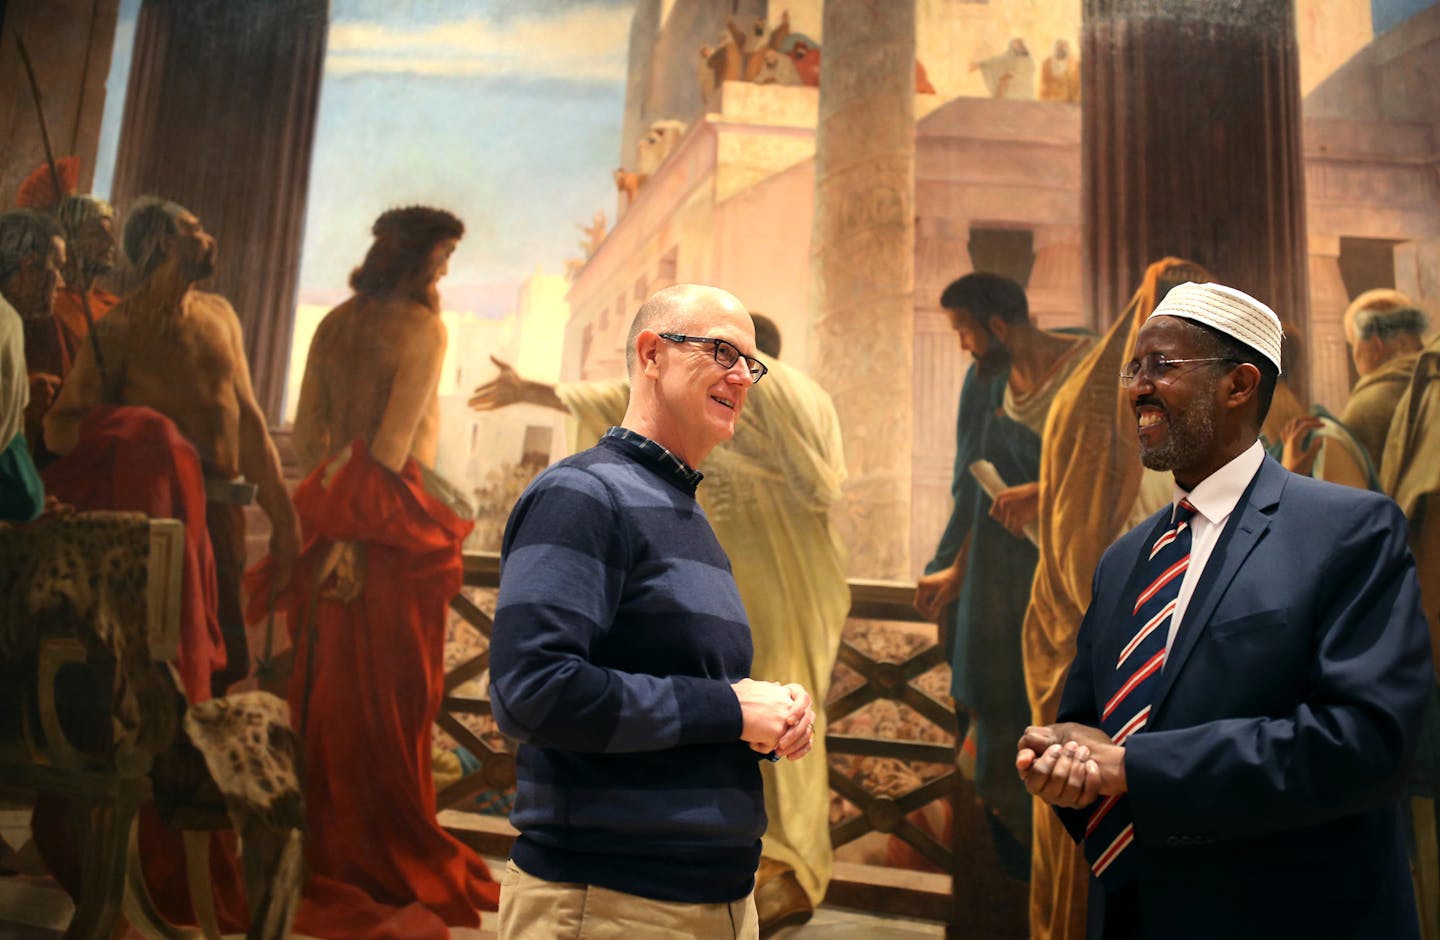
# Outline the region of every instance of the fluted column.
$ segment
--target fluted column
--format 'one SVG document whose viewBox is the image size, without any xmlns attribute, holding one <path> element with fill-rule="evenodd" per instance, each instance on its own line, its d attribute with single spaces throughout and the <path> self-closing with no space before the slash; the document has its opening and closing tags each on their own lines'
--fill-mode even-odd
<svg viewBox="0 0 1440 940">
<path fill-rule="evenodd" d="M 844 431 L 849 477 L 840 516 L 843 535 L 851 548 L 851 574 L 871 578 L 908 578 L 911 492 L 911 375 L 914 329 L 914 97 L 915 3 L 892 0 L 828 0 L 822 17 L 825 40 L 816 140 L 814 221 L 811 244 L 811 372 L 833 397 Z"/>
<path fill-rule="evenodd" d="M 1101 326 L 1114 321 L 1151 262 L 1168 254 L 1205 264 L 1223 282 L 1251 293 L 1272 306 L 1283 320 L 1307 332 L 1306 247 L 1294 0 L 1083 0 L 1082 179 L 1087 301 Z M 1297 391 L 1305 395 L 1305 370 L 1298 364 L 1288 372 Z"/>
<path fill-rule="evenodd" d="M 193 211 L 219 242 L 219 266 L 210 288 L 230 300 L 239 315 L 258 400 L 272 422 L 280 420 L 293 324 L 304 215 L 328 23 L 328 0 L 144 0 L 136 26 L 135 49 L 116 166 L 112 200 L 123 213 L 141 195 L 154 194 L 170 199 Z"/>
<path fill-rule="evenodd" d="M 1339 265 L 1340 246 L 1338 237 L 1310 237 L 1309 243 L 1310 331 L 1300 339 L 1301 354 L 1309 361 L 1311 400 L 1338 414 L 1348 398 L 1350 389 L 1349 354 L 1343 327 L 1343 315 L 1349 301 Z"/>
</svg>

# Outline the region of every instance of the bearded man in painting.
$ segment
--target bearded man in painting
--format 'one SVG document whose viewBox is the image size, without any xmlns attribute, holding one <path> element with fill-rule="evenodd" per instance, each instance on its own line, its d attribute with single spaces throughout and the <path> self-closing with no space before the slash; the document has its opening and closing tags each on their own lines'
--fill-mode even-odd
<svg viewBox="0 0 1440 940">
<path fill-rule="evenodd" d="M 433 474 L 438 432 L 437 388 L 447 341 L 437 288 L 465 226 L 448 211 L 417 206 L 385 211 L 373 225 L 374 243 L 350 280 L 354 295 L 324 317 L 310 346 L 294 431 L 295 448 L 308 475 L 294 495 L 308 541 L 284 599 L 297 652 L 288 699 L 305 743 L 306 799 L 310 828 L 307 856 L 312 872 L 362 889 L 377 901 L 426 908 L 437 936 L 445 936 L 444 925 L 476 926 L 480 910 L 496 910 L 499 890 L 483 860 L 440 828 L 431 765 L 431 729 L 443 695 L 445 611 L 462 584 L 461 546 L 473 525 L 448 503 L 447 487 Z M 267 595 L 263 567 L 252 584 L 252 599 Z"/>
<path fill-rule="evenodd" d="M 227 299 L 196 287 L 216 270 L 218 245 L 194 214 L 172 202 L 146 197 L 131 210 L 124 232 L 125 247 L 138 286 L 95 327 L 96 344 L 80 344 L 72 370 L 44 424 L 46 447 L 67 455 L 104 424 L 124 423 L 136 417 L 134 411 L 97 409 L 99 405 L 144 406 L 167 418 L 198 453 L 204 477 L 205 518 L 216 568 L 219 625 L 224 647 L 223 665 L 211 678 L 211 691 L 217 696 L 250 672 L 240 590 L 246 554 L 244 506 L 257 501 L 272 525 L 270 551 L 287 577 L 299 546 L 299 528 L 283 482 L 280 461 L 252 387 L 239 318 Z M 97 345 L 105 365 L 102 371 L 95 358 Z M 87 501 L 70 499 L 85 508 Z"/>
</svg>

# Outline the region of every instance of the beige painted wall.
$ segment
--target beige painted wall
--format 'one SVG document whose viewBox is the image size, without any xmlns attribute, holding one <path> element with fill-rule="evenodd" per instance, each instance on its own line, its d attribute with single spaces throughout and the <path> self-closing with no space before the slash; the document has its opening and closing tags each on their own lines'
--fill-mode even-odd
<svg viewBox="0 0 1440 940">
<path fill-rule="evenodd" d="M 0 156 L 0 208 L 12 208 L 19 183 L 46 159 L 37 116 L 14 36 L 24 37 L 43 99 L 50 140 L 56 158 L 75 154 L 81 161 L 80 190 L 88 193 L 93 177 L 119 0 L 46 0 L 42 2 L 10 2 L 5 10 L 4 43 L 0 45 L 0 86 L 8 91 L 0 101 L 0 140 L 6 142 Z"/>
<path fill-rule="evenodd" d="M 1297 40 L 1301 54 L 1300 69 L 1300 92 L 1302 97 L 1368 44 L 1372 36 L 1373 24 L 1370 0 L 1295 0 Z"/>
</svg>

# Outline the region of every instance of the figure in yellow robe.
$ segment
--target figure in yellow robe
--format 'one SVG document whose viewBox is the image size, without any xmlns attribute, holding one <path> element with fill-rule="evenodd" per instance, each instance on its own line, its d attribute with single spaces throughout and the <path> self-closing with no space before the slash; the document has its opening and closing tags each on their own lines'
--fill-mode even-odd
<svg viewBox="0 0 1440 940">
<path fill-rule="evenodd" d="M 1380 472 L 1382 489 L 1399 503 L 1410 524 L 1409 544 L 1415 557 L 1420 584 L 1422 605 L 1430 629 L 1435 667 L 1440 676 L 1440 338 L 1433 339 L 1414 360 L 1412 376 L 1398 399 L 1384 446 Z M 1437 804 L 1440 800 L 1440 704 L 1433 700 L 1411 777 L 1415 836 L 1415 873 L 1423 936 L 1428 940 L 1440 937 L 1440 829 L 1436 824 Z"/>
</svg>

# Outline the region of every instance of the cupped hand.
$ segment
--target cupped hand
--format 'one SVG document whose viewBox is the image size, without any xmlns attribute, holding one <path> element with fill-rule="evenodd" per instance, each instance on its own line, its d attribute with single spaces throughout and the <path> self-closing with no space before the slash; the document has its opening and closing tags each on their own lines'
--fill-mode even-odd
<svg viewBox="0 0 1440 940">
<path fill-rule="evenodd" d="M 490 359 L 497 369 L 497 377 L 476 387 L 467 403 L 472 410 L 481 411 L 492 411 L 524 400 L 525 382 L 514 368 L 507 362 L 491 354 Z"/>
</svg>

